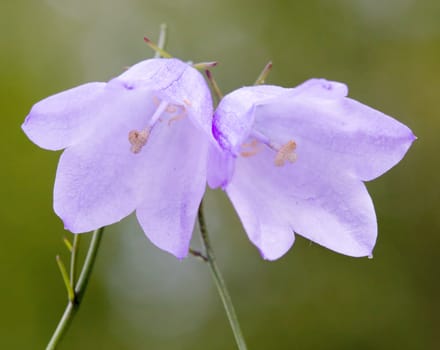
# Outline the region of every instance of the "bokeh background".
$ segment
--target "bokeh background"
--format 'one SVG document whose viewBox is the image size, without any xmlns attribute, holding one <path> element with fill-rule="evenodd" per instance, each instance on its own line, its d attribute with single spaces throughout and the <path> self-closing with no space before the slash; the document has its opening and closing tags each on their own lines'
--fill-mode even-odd
<svg viewBox="0 0 440 350">
<path fill-rule="evenodd" d="M 419 138 L 403 161 L 391 171 L 367 186 L 375 202 L 379 224 L 379 237 L 373 259 L 356 259 L 336 254 L 299 237 L 293 249 L 277 262 L 264 262 L 247 239 L 233 210 L 222 191 L 208 192 L 206 203 L 208 222 L 219 263 L 228 284 L 250 349 L 440 349 L 440 287 L 439 274 L 440 248 L 439 183 L 440 2 L 436 0 L 316 0 L 290 1 L 229 0 L 215 1 L 191 0 L 28 0 L 0 1 L 0 86 L 1 214 L 0 263 L 0 349 L 43 349 L 65 308 L 66 293 L 55 262 L 55 254 L 61 254 L 66 263 L 68 256 L 61 239 L 68 234 L 52 210 L 52 188 L 59 153 L 41 150 L 26 139 L 19 127 L 33 103 L 53 93 L 90 81 L 105 81 L 121 72 L 122 68 L 153 55 L 142 39 L 145 34 L 156 39 L 161 21 L 169 24 L 169 49 L 176 57 L 196 61 L 219 60 L 215 75 L 224 92 L 252 83 L 268 59 L 275 64 L 268 83 L 292 87 L 310 77 L 323 77 L 348 83 L 352 97 L 394 116 L 411 127 Z M 134 218 L 130 217 L 106 231 L 93 276 L 82 307 L 59 349 L 234 349 L 233 338 L 207 266 L 193 258 L 180 261 L 154 247 L 144 236 Z"/>
</svg>

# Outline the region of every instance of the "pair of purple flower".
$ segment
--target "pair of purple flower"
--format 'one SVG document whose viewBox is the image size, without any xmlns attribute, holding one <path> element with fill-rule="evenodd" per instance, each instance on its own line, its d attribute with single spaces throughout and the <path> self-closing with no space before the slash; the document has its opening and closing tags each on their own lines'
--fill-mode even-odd
<svg viewBox="0 0 440 350">
<path fill-rule="evenodd" d="M 341 254 L 353 256 L 371 256 L 377 234 L 377 224 L 373 204 L 363 182 L 377 178 L 401 160 L 415 138 L 411 130 L 391 117 L 347 97 L 347 87 L 341 83 L 317 79 L 309 80 L 294 89 L 263 85 L 240 88 L 224 97 L 214 113 L 210 91 L 201 73 L 189 65 L 177 59 L 151 59 L 139 63 L 107 83 L 88 83 L 47 98 L 34 105 L 22 127 L 29 138 L 40 147 L 51 150 L 65 149 L 59 161 L 54 190 L 54 209 L 64 222 L 65 228 L 74 233 L 86 232 L 117 222 L 134 211 L 145 233 L 154 244 L 180 258 L 187 256 L 197 211 L 205 190 L 206 182 L 213 188 L 220 187 L 226 191 L 236 210 L 250 239 L 258 248 L 265 259 L 274 260 L 286 253 L 294 242 L 294 232 Z"/>
</svg>

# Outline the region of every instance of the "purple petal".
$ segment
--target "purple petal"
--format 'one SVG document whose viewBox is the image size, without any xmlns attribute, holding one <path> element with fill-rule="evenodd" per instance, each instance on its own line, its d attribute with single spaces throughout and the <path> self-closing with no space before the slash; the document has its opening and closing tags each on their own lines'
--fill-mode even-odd
<svg viewBox="0 0 440 350">
<path fill-rule="evenodd" d="M 310 96 L 314 96 L 318 98 L 331 98 L 346 97 L 348 94 L 348 87 L 343 83 L 333 81 L 329 81 L 324 79 L 318 79 L 314 78 L 306 81 L 296 87 L 292 89 L 285 89 L 284 94 L 292 96 L 299 94 L 306 94 Z M 280 95 L 276 96 L 280 98 Z"/>
<path fill-rule="evenodd" d="M 340 253 L 352 256 L 370 256 L 374 246 L 377 234 L 377 226 L 373 205 L 363 183 L 349 174 L 342 174 L 336 168 L 317 169 L 313 159 L 305 157 L 298 158 L 297 162 L 276 168 L 273 164 L 274 153 L 267 148 L 254 157 L 237 159 L 235 173 L 226 190 L 240 217 L 250 240 L 258 247 L 265 258 L 271 260 L 279 258 L 289 249 L 293 242 L 293 231 L 323 246 Z"/>
<path fill-rule="evenodd" d="M 178 258 L 184 258 L 188 253 L 189 245 L 197 213 L 206 185 L 206 166 L 209 140 L 204 132 L 195 127 L 189 120 L 175 122 L 171 128 L 162 125 L 155 138 L 148 146 L 148 170 L 143 179 L 146 193 L 143 201 L 137 208 L 137 217 L 144 231 L 150 240 L 158 247 L 173 254 Z"/>
<path fill-rule="evenodd" d="M 103 103 L 102 113 L 105 117 L 101 124 L 90 130 L 89 136 L 77 144 L 66 149 L 60 159 L 57 172 L 54 191 L 54 210 L 63 220 L 66 228 L 74 233 L 85 232 L 116 222 L 133 212 L 137 204 L 143 200 L 144 192 L 144 177 L 148 176 L 145 166 L 146 153 L 134 154 L 130 151 L 130 144 L 128 140 L 128 134 L 131 130 L 144 128 L 155 109 L 151 93 L 140 89 L 132 90 L 108 87 L 106 93 L 106 99 Z"/>
<path fill-rule="evenodd" d="M 272 140 L 282 144 L 292 139 L 298 144 L 298 157 L 300 157 L 300 149 L 308 148 L 310 156 L 315 157 L 320 161 L 326 160 L 333 163 L 340 168 L 342 172 L 353 172 L 359 178 L 366 181 L 374 179 L 388 170 L 401 160 L 415 139 L 410 129 L 396 120 L 355 100 L 343 97 L 344 88 L 338 87 L 340 83 L 327 82 L 337 87 L 329 90 L 322 88 L 321 94 L 318 87 L 294 90 L 292 94 L 287 94 L 257 106 L 255 110 L 255 121 L 254 128 L 268 136 Z"/>
<path fill-rule="evenodd" d="M 174 58 L 166 59 L 150 59 L 139 63 L 133 66 L 128 70 L 110 82 L 110 84 L 120 84 L 130 89 L 146 87 L 155 91 L 158 97 L 175 104 L 185 106 L 189 116 L 193 121 L 197 125 L 209 135 L 211 135 L 212 119 L 213 111 L 211 94 L 208 86 L 201 73 L 186 63 Z"/>
<path fill-rule="evenodd" d="M 134 65 L 117 77 L 113 79 L 110 83 L 121 83 L 128 89 L 143 88 L 148 87 L 156 91 L 167 90 L 180 79 L 183 74 L 190 66 L 187 64 L 177 59 L 167 59 L 161 58 L 159 59 L 150 59 L 142 61 Z M 168 96 L 169 101 L 172 96 Z"/>
<path fill-rule="evenodd" d="M 211 144 L 209 148 L 208 161 L 208 168 L 207 177 L 208 185 L 213 189 L 221 187 L 223 190 L 229 182 L 233 174 L 235 165 L 235 159 L 227 152 L 223 151 L 217 147 Z"/>
<path fill-rule="evenodd" d="M 106 83 L 88 83 L 49 97 L 41 101 L 34 105 L 22 126 L 23 130 L 30 139 L 40 147 L 51 150 L 58 150 L 71 145 L 77 142 L 88 135 L 90 130 L 99 122 L 101 101 Z"/>
<path fill-rule="evenodd" d="M 254 114 L 253 109 L 255 104 L 264 102 L 282 94 L 292 90 L 274 86 L 266 85 L 262 86 L 245 87 L 234 91 L 226 96 L 220 103 L 215 111 L 212 129 L 214 136 L 222 148 L 227 150 L 236 155 L 237 149 L 248 137 L 253 127 L 254 121 Z"/>
</svg>

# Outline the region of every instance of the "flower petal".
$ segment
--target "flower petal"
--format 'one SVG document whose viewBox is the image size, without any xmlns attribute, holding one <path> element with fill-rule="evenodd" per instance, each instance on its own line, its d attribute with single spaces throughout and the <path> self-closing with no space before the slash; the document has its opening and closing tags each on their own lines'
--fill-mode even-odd
<svg viewBox="0 0 440 350">
<path fill-rule="evenodd" d="M 367 256 L 371 254 L 377 235 L 377 226 L 373 205 L 363 183 L 348 174 L 341 174 L 335 168 L 318 169 L 310 158 L 299 158 L 297 162 L 280 167 L 273 166 L 273 151 L 266 149 L 254 157 L 237 159 L 235 172 L 230 183 L 226 188 L 227 193 L 233 203 L 250 239 L 260 250 L 265 258 L 272 260 L 280 257 L 288 250 L 293 242 L 293 231 L 321 245 L 340 253 L 352 256 Z"/>
<path fill-rule="evenodd" d="M 106 83 L 88 83 L 54 95 L 43 100 L 34 105 L 22 126 L 23 130 L 30 139 L 40 147 L 51 150 L 58 150 L 70 146 L 89 134 L 89 130 L 98 122 L 100 103 L 105 87 Z"/>
<path fill-rule="evenodd" d="M 150 59 L 142 61 L 132 66 L 124 72 L 109 82 L 111 84 L 120 84 L 128 89 L 149 88 L 156 91 L 165 91 L 168 89 L 172 90 L 172 86 L 178 81 L 189 66 L 188 64 L 174 58 L 168 59 L 161 58 L 159 59 Z M 168 101 L 173 97 L 170 94 L 167 99 Z"/>
<path fill-rule="evenodd" d="M 184 258 L 188 253 L 189 245 L 197 213 L 206 185 L 206 166 L 209 140 L 206 134 L 194 126 L 189 119 L 173 123 L 171 127 L 165 125 L 157 127 L 157 135 L 152 135 L 151 142 L 148 146 L 148 173 L 143 179 L 146 190 L 144 200 L 138 207 L 136 212 L 138 220 L 149 239 L 158 247 L 173 254 L 178 258 Z"/>
<path fill-rule="evenodd" d="M 281 144 L 293 139 L 298 144 L 298 149 L 307 147 L 316 149 L 313 153 L 323 159 L 336 163 L 342 172 L 347 171 L 354 173 L 359 178 L 365 181 L 374 179 L 388 170 L 401 160 L 415 139 L 410 129 L 396 120 L 355 100 L 343 97 L 344 90 L 340 83 L 328 82 L 330 89 L 314 84 L 310 87 L 294 89 L 291 93 L 285 94 L 268 102 L 258 105 L 255 110 L 255 121 L 254 128 Z"/>
<path fill-rule="evenodd" d="M 146 153 L 134 154 L 130 151 L 130 144 L 128 140 L 128 133 L 134 129 L 141 129 L 145 126 L 155 109 L 151 92 L 140 89 L 130 90 L 107 86 L 106 91 L 106 99 L 99 117 L 103 122 L 91 130 L 88 137 L 81 142 L 66 149 L 60 159 L 57 172 L 54 190 L 54 211 L 63 219 L 66 229 L 75 233 L 86 232 L 118 221 L 133 212 L 139 202 L 143 199 L 144 177 L 147 176 L 144 165 Z"/>
<path fill-rule="evenodd" d="M 254 121 L 254 116 L 253 109 L 255 104 L 264 102 L 291 90 L 275 86 L 266 85 L 262 86 L 245 87 L 234 91 L 223 98 L 217 108 L 214 115 L 212 128 L 214 136 L 222 148 L 227 150 L 234 154 L 238 153 L 237 149 L 247 138 L 253 127 Z"/>
<path fill-rule="evenodd" d="M 233 174 L 235 165 L 235 159 L 231 156 L 229 152 L 224 151 L 215 146 L 211 144 L 209 148 L 208 159 L 208 166 L 207 177 L 208 185 L 213 189 L 221 187 L 223 190 L 229 182 Z"/>
<path fill-rule="evenodd" d="M 213 143 L 215 143 L 212 133 L 213 104 L 210 90 L 201 73 L 189 65 L 179 80 L 179 84 L 175 88 L 175 96 L 180 98 L 187 110 L 189 115 L 189 118 L 211 138 Z"/>
<path fill-rule="evenodd" d="M 213 108 L 211 94 L 208 86 L 201 73 L 188 64 L 180 60 L 173 58 L 167 59 L 162 58 L 158 59 L 151 59 L 143 61 L 133 66 L 125 72 L 111 81 L 110 84 L 119 84 L 129 89 L 144 87 L 154 90 L 159 98 L 166 100 L 172 103 L 184 106 L 188 113 L 189 118 L 204 131 L 207 135 L 211 136 Z"/>
</svg>

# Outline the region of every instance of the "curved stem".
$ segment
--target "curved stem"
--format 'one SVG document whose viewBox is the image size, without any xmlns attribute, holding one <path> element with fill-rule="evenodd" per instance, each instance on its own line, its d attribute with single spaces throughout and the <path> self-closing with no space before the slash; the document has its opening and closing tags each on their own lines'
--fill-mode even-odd
<svg viewBox="0 0 440 350">
<path fill-rule="evenodd" d="M 216 285 L 219 294 L 223 304 L 239 350 L 245 350 L 247 349 L 246 345 L 232 301 L 224 280 L 216 263 L 215 257 L 209 238 L 203 211 L 203 201 L 200 205 L 198 213 L 198 218 L 202 242 L 206 252 L 207 261 L 210 267 L 211 273 Z"/>
<path fill-rule="evenodd" d="M 45 350 L 51 350 L 55 349 L 67 330 L 74 316 L 78 310 L 88 284 L 89 279 L 95 262 L 98 250 L 104 229 L 105 228 L 101 228 L 95 231 L 94 231 L 84 263 L 78 281 L 76 285 L 71 284 L 74 291 L 74 297 L 69 301 L 63 314 Z M 76 253 L 72 250 L 72 257 Z"/>
<path fill-rule="evenodd" d="M 56 348 L 59 342 L 69 326 L 72 320 L 74 315 L 76 312 L 75 304 L 74 303 L 69 301 L 64 312 L 62 317 L 59 322 L 56 329 L 51 338 L 46 348 L 46 350 L 51 350 Z"/>
</svg>

